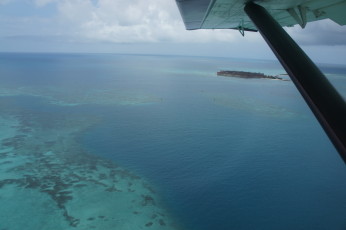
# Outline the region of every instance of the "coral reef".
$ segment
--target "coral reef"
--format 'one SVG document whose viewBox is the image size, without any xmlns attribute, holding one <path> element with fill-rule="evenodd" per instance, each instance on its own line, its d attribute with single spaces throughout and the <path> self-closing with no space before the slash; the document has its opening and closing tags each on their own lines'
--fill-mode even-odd
<svg viewBox="0 0 346 230">
<path fill-rule="evenodd" d="M 61 216 L 43 216 L 35 218 L 51 219 L 47 229 L 61 227 L 64 223 L 57 224 L 56 222 L 64 222 L 72 229 L 138 229 L 142 227 L 153 229 L 160 229 L 164 227 L 175 230 L 173 221 L 168 218 L 160 204 L 153 188 L 142 178 L 108 160 L 95 156 L 84 149 L 76 140 L 79 135 L 90 126 L 99 122 L 99 118 L 64 114 L 20 113 L 12 111 L 6 115 L 19 122 L 10 127 L 14 134 L 3 137 L 0 141 L 0 189 L 4 194 L 9 189 L 32 191 L 36 194 L 42 194 L 43 203 L 50 202 L 54 203 Z M 4 221 L 3 225 L 8 228 L 11 224 Z M 0 213 L 3 219 L 7 218 L 5 213 Z M 29 215 L 33 213 L 21 213 L 18 217 L 22 215 Z M 36 207 L 29 208 L 34 212 Z M 52 212 L 48 208 L 47 213 Z M 43 227 L 38 224 L 37 228 Z"/>
</svg>

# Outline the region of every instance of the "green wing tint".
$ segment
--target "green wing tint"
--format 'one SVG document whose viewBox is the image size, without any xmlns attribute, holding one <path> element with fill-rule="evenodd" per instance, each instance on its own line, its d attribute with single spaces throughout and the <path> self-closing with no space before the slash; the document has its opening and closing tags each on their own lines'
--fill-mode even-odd
<svg viewBox="0 0 346 230">
<path fill-rule="evenodd" d="M 200 29 L 242 29 L 244 30 L 257 31 L 255 26 L 244 12 L 244 5 L 249 1 L 243 0 L 176 0 L 178 6 L 187 30 Z M 344 26 L 346 23 L 346 0 L 268 0 L 254 1 L 253 2 L 264 7 L 281 26 L 292 26 L 298 24 L 303 27 L 309 22 L 329 18 L 339 24 Z"/>
</svg>

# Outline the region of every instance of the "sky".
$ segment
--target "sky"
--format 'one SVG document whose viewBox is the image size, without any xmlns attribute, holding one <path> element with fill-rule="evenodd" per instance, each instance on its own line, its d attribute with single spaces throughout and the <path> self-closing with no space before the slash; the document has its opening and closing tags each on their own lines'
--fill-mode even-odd
<svg viewBox="0 0 346 230">
<path fill-rule="evenodd" d="M 174 0 L 40 0 L 0 0 L 0 52 L 71 52 L 155 54 L 227 57 L 263 59 L 276 59 L 258 32 L 246 32 L 243 38 L 237 30 L 202 30 L 186 31 L 178 9 Z M 330 20 L 325 20 L 309 23 L 304 30 L 297 26 L 285 29 L 315 62 L 326 63 L 346 64 L 346 26 L 341 26 Z"/>
</svg>

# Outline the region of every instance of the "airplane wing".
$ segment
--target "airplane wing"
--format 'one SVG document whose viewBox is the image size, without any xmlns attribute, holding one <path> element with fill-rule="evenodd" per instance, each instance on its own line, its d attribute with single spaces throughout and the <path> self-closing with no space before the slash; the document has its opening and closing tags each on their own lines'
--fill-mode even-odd
<svg viewBox="0 0 346 230">
<path fill-rule="evenodd" d="M 249 18 L 244 11 L 244 5 L 249 1 L 243 0 L 176 0 L 179 9 L 185 24 L 186 29 L 190 30 L 199 29 L 242 29 L 246 31 L 257 31 L 256 27 Z M 282 26 L 292 26 L 298 24 L 304 28 L 307 22 L 315 21 L 323 19 L 329 18 L 340 25 L 346 25 L 346 0 L 262 0 L 259 1 L 254 1 L 255 3 L 264 7 L 275 20 Z"/>
</svg>

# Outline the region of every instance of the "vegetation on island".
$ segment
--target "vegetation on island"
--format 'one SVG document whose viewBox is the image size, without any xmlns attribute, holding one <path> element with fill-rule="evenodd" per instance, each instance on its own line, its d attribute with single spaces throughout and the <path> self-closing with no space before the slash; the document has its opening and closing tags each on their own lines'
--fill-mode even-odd
<svg viewBox="0 0 346 230">
<path fill-rule="evenodd" d="M 253 72 L 239 71 L 229 71 L 222 70 L 217 72 L 217 76 L 233 77 L 246 78 L 263 78 L 267 79 L 280 80 L 287 81 L 287 80 L 277 76 L 280 76 L 278 75 L 276 76 L 266 75 L 262 73 Z"/>
</svg>

